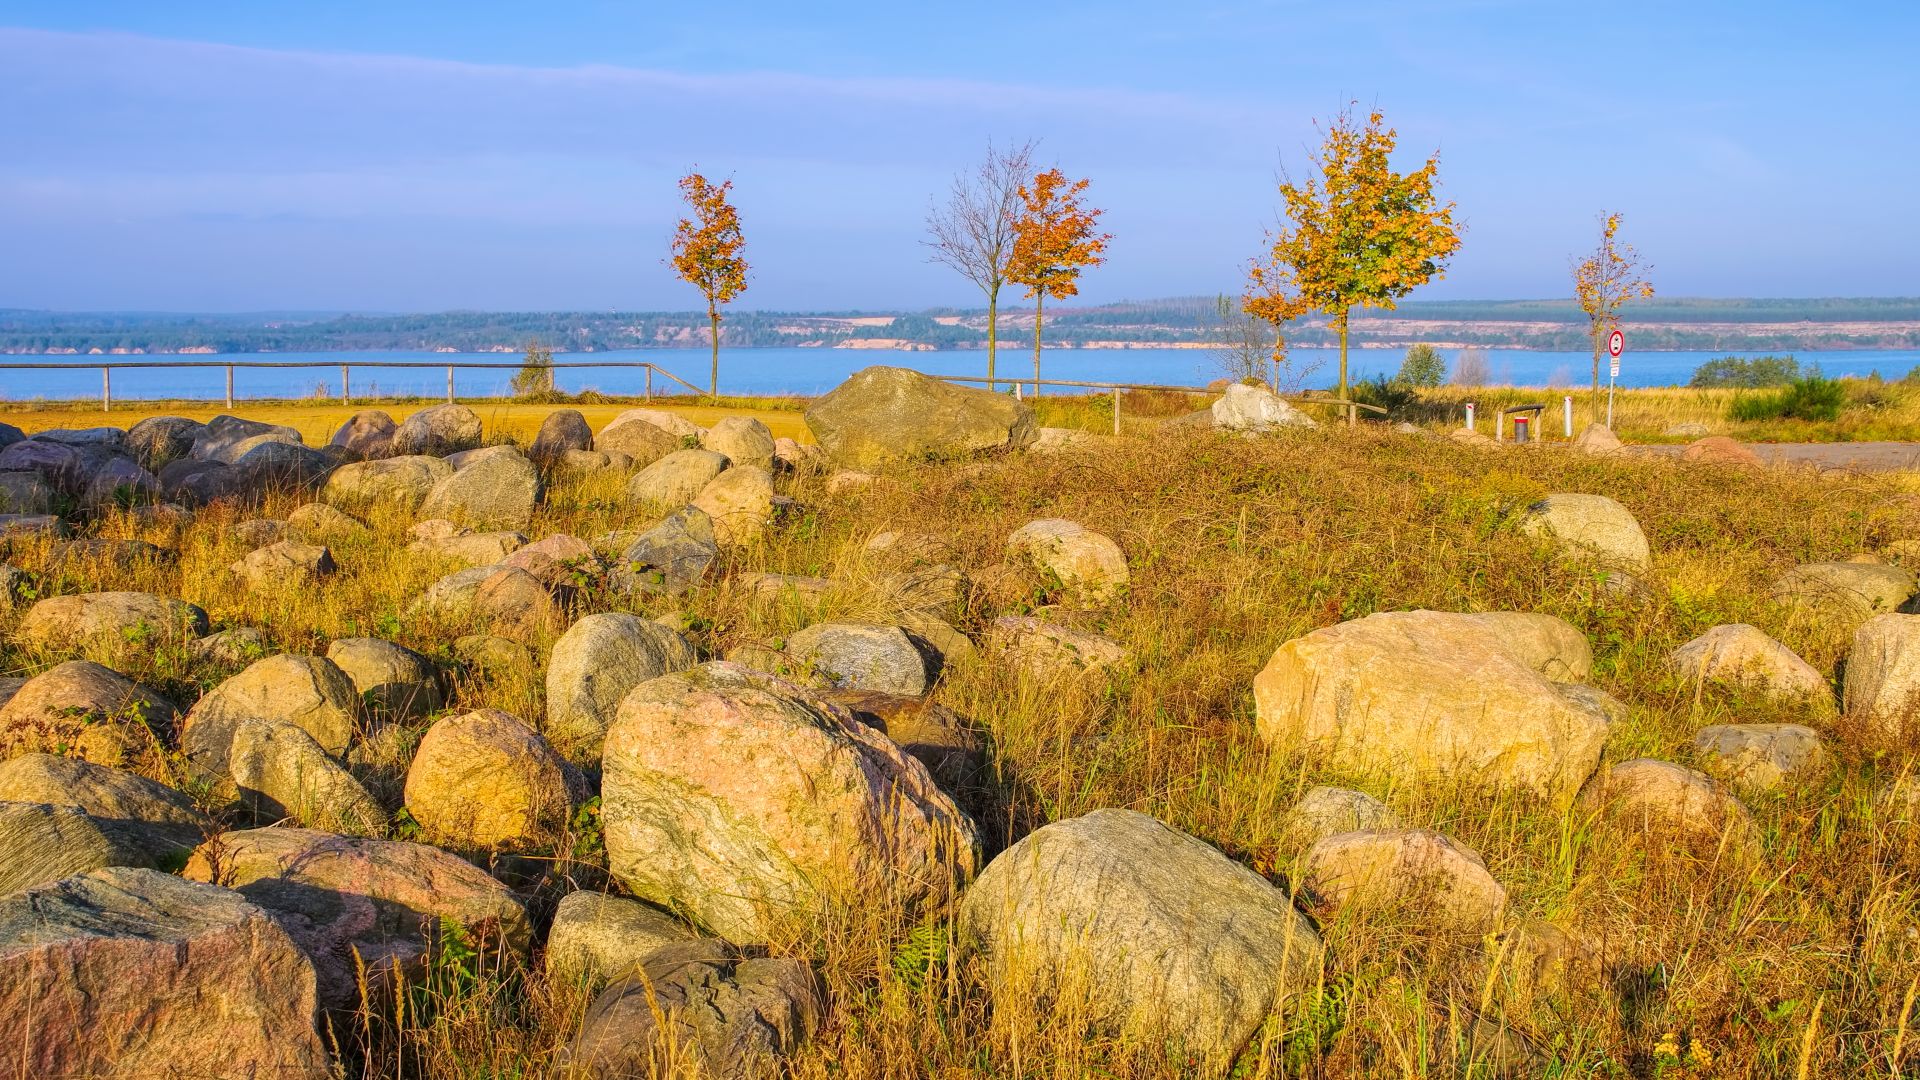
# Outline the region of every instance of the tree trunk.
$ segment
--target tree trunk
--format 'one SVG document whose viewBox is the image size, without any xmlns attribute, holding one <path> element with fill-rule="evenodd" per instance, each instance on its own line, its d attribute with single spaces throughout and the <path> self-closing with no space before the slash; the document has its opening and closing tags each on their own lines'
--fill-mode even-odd
<svg viewBox="0 0 1920 1080">
<path fill-rule="evenodd" d="M 1590 409 L 1594 417 L 1599 417 L 1600 399 L 1601 331 L 1601 323 L 1596 321 L 1592 324 L 1590 333 L 1592 344 L 1592 394 L 1590 402 Z"/>
<path fill-rule="evenodd" d="M 711 361 L 710 386 L 710 396 L 717 402 L 718 359 L 719 349 L 719 334 L 718 327 L 719 319 L 716 310 L 710 302 L 709 314 L 710 318 Z"/>
<path fill-rule="evenodd" d="M 1041 374 L 1042 324 L 1042 308 L 1044 297 L 1044 292 L 1036 292 L 1036 312 L 1034 332 L 1034 397 L 1040 396 L 1041 390 L 1039 382 Z"/>
<path fill-rule="evenodd" d="M 1340 350 L 1339 365 L 1339 380 L 1338 397 L 1343 400 L 1350 400 L 1348 377 L 1348 359 L 1349 319 L 1347 310 L 1342 310 L 1337 318 Z M 1351 405 L 1346 407 L 1350 426 L 1356 422 L 1356 411 Z"/>
<path fill-rule="evenodd" d="M 998 285 L 988 292 L 989 306 L 989 325 L 987 329 L 987 387 L 990 392 L 996 391 L 995 371 L 997 344 L 997 303 Z"/>
</svg>

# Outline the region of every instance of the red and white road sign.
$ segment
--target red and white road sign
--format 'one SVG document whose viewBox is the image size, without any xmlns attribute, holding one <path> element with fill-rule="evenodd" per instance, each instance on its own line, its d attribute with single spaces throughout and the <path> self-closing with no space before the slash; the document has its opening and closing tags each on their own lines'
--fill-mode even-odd
<svg viewBox="0 0 1920 1080">
<path fill-rule="evenodd" d="M 1618 378 L 1620 371 L 1620 358 L 1624 350 L 1624 334 L 1617 329 L 1611 332 L 1608 339 L 1608 350 L 1611 358 L 1610 367 L 1610 377 Z"/>
</svg>

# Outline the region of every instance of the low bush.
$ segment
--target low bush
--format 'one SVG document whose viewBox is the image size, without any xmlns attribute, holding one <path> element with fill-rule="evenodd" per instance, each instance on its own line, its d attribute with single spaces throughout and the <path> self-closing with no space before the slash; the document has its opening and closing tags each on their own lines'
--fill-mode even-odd
<svg viewBox="0 0 1920 1080">
<path fill-rule="evenodd" d="M 1746 422 L 1786 419 L 1817 421 L 1831 421 L 1837 419 L 1847 403 L 1846 389 L 1840 381 L 1826 378 L 1816 372 L 1797 379 L 1781 390 L 1763 394 L 1741 395 L 1735 398 L 1729 408 L 1729 419 Z"/>
<path fill-rule="evenodd" d="M 1791 356 L 1768 355 L 1754 358 L 1742 358 L 1730 356 L 1709 361 L 1696 369 L 1687 385 L 1691 388 L 1738 388 L 1749 389 L 1787 385 L 1801 377 L 1802 371 L 1796 359 Z"/>
</svg>

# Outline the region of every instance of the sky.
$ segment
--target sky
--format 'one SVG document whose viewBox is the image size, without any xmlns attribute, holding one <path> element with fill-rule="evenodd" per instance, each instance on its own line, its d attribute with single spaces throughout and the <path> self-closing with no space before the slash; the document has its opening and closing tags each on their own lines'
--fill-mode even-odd
<svg viewBox="0 0 1920 1080">
<path fill-rule="evenodd" d="M 1911 196 L 1920 170 L 1920 4 L 1848 4 L 1378 0 L 1366 3 L 1101 2 L 723 3 L 330 0 L 327 4 L 126 0 L 0 0 L 0 308 L 187 311 L 690 310 L 699 299 L 663 262 L 679 208 L 674 181 L 691 167 L 734 179 L 754 273 L 739 306 L 772 311 L 980 306 L 971 284 L 926 258 L 928 204 L 993 141 L 1039 139 L 1039 160 L 1087 178 L 1112 240 L 1108 262 L 1083 276 L 1086 302 L 1237 291 L 1279 212 L 1276 177 L 1306 170 L 1318 125 L 1351 101 L 1380 108 L 1400 134 L 1403 167 L 1440 153 L 1442 191 L 1467 227 L 1461 253 L 1417 298 L 1483 299 L 1569 296 L 1571 254 L 1591 247 L 1602 210 L 1620 210 L 1662 293 L 1677 296 L 1920 295 L 1920 215 Z"/>
</svg>

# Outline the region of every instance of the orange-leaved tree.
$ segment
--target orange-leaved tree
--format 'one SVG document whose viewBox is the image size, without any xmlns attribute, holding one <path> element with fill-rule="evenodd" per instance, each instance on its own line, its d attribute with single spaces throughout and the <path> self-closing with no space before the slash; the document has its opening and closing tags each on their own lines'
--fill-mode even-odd
<svg viewBox="0 0 1920 1080">
<path fill-rule="evenodd" d="M 1600 240 L 1594 252 L 1573 266 L 1577 301 L 1589 319 L 1593 361 L 1592 374 L 1592 406 L 1597 412 L 1600 392 L 1599 376 L 1603 338 L 1618 326 L 1618 310 L 1631 299 L 1646 299 L 1654 296 L 1654 287 L 1641 276 L 1652 268 L 1643 265 L 1635 248 L 1616 240 L 1623 216 L 1617 212 L 1602 215 Z"/>
<path fill-rule="evenodd" d="M 1087 178 L 1071 182 L 1057 166 L 1040 173 L 1019 188 L 1020 210 L 1016 217 L 1014 246 L 1005 279 L 1027 287 L 1026 295 L 1036 299 L 1034 331 L 1034 393 L 1039 394 L 1043 308 L 1045 297 L 1064 298 L 1078 294 L 1077 279 L 1084 268 L 1101 264 L 1110 234 L 1094 232 L 1102 210 L 1083 207 L 1081 197 L 1091 183 Z"/>
<path fill-rule="evenodd" d="M 1031 140 L 997 149 L 990 141 L 986 155 L 973 176 L 956 176 L 946 204 L 930 207 L 927 221 L 932 260 L 951 267 L 980 287 L 988 300 L 986 385 L 995 389 L 998 322 L 998 299 L 1013 251 L 1020 189 L 1027 176 L 1035 143 Z"/>
<path fill-rule="evenodd" d="M 1357 306 L 1390 309 L 1413 289 L 1443 275 L 1446 262 L 1460 246 L 1460 232 L 1454 221 L 1454 203 L 1441 203 L 1436 192 L 1438 155 L 1430 156 L 1423 166 L 1409 173 L 1396 173 L 1390 160 L 1398 139 L 1377 109 L 1361 125 L 1350 108 L 1339 113 L 1324 133 L 1323 145 L 1313 157 L 1314 170 L 1302 184 L 1285 177 L 1279 187 L 1287 216 L 1270 240 L 1269 263 L 1252 267 L 1246 311 L 1278 325 L 1313 310 L 1324 312 L 1340 335 L 1339 395 L 1348 396 L 1348 335 L 1350 311 Z"/>
<path fill-rule="evenodd" d="M 744 240 L 737 210 L 728 200 L 732 179 L 715 185 L 696 170 L 681 179 L 678 185 L 693 217 L 680 219 L 672 244 L 671 264 L 680 277 L 701 290 L 707 302 L 712 352 L 710 394 L 717 399 L 720 309 L 745 290 L 749 266 L 743 256 Z"/>
</svg>

